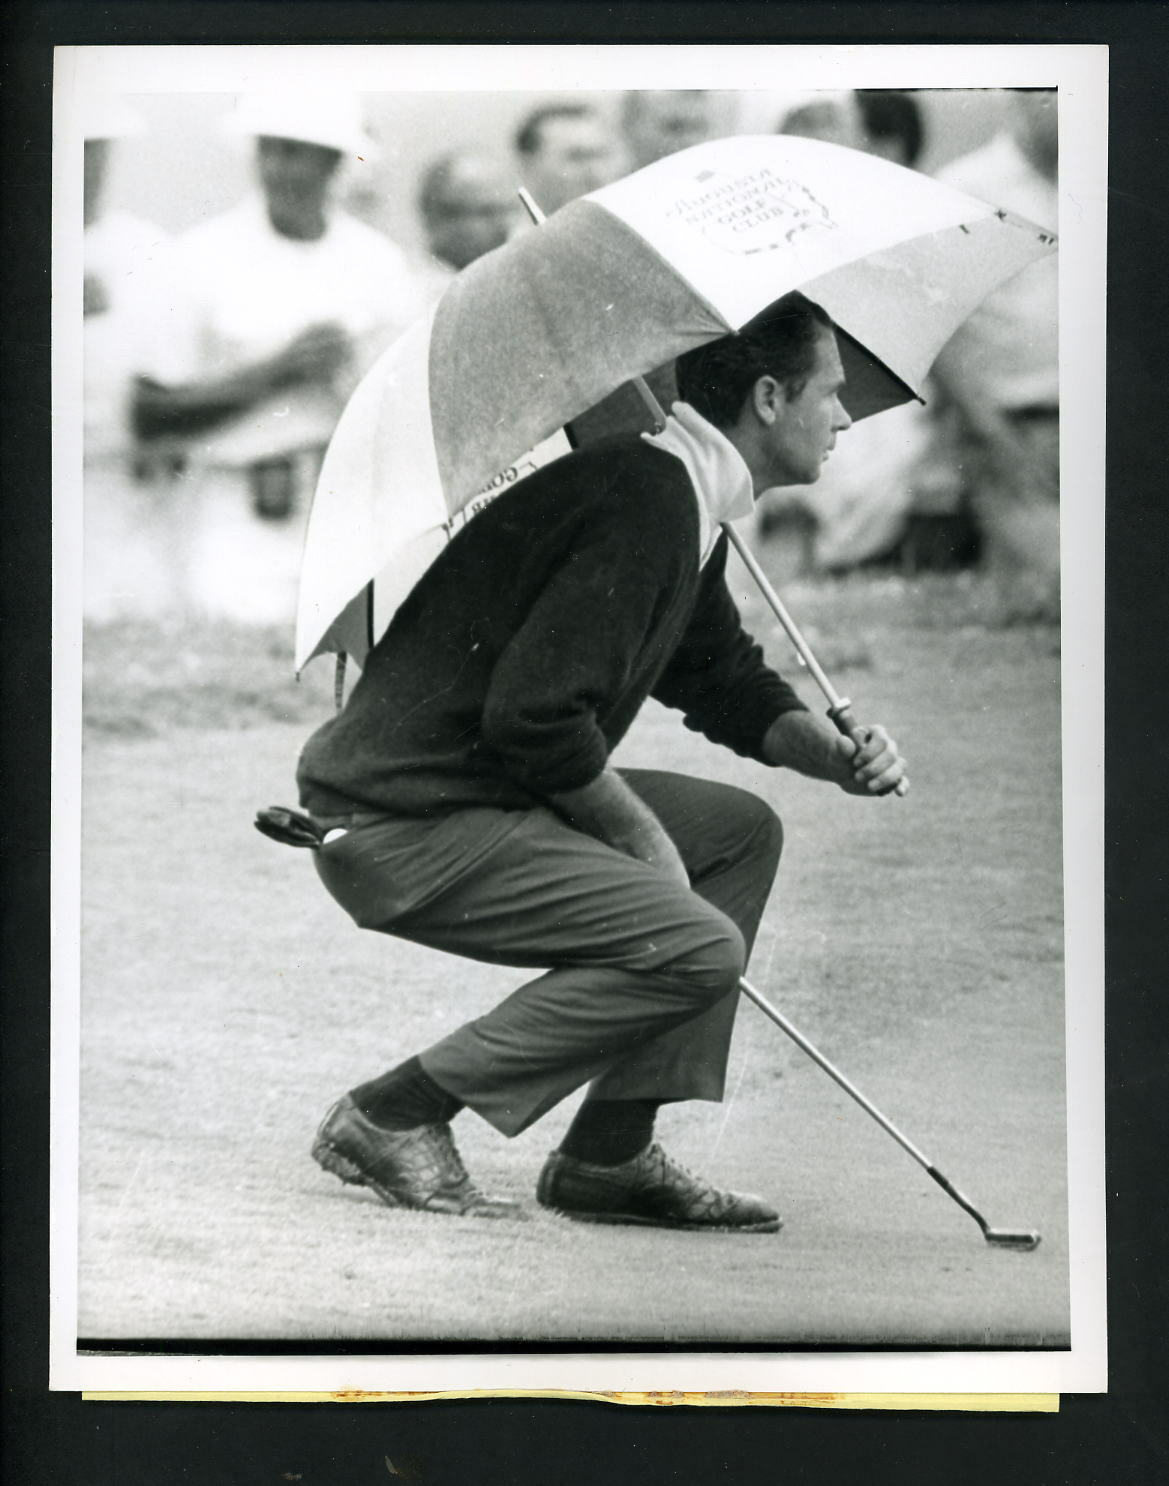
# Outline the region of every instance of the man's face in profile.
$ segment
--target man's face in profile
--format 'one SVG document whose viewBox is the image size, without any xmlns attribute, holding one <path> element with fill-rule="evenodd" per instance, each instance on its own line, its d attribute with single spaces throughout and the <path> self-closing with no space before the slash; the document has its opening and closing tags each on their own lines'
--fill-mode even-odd
<svg viewBox="0 0 1169 1486">
<path fill-rule="evenodd" d="M 851 427 L 851 419 L 840 400 L 845 386 L 845 377 L 834 332 L 823 325 L 819 330 L 813 366 L 801 389 L 795 393 L 781 391 L 778 415 L 769 430 L 768 442 L 773 478 L 770 483 L 776 486 L 812 484 L 819 479 L 824 462 L 835 445 L 837 434 Z"/>
</svg>

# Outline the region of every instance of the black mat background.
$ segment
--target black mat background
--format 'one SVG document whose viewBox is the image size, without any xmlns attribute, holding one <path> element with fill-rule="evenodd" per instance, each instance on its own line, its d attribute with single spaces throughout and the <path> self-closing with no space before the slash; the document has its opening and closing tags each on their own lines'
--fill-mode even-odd
<svg viewBox="0 0 1169 1486">
<path fill-rule="evenodd" d="M 1169 1480 L 1165 1164 L 1169 1034 L 1164 971 L 1169 773 L 1165 695 L 1167 604 L 1165 360 L 1169 6 L 1143 3 L 717 4 L 375 3 L 9 3 L 0 10 L 0 277 L 5 329 L 0 388 L 0 701 L 0 966 L 5 1074 L 0 1097 L 4 1261 L 1 1467 L 18 1486 L 162 1486 L 173 1481 L 229 1486 L 299 1481 L 308 1486 L 354 1486 L 399 1479 L 434 1485 L 591 1482 L 914 1482 L 1108 1486 Z M 1107 699 L 1107 818 L 1109 1287 L 1111 1391 L 1105 1396 L 1065 1396 L 1058 1416 L 1026 1416 L 635 1407 L 531 1400 L 399 1405 L 94 1404 L 47 1391 L 49 753 L 50 749 L 49 292 L 51 47 L 55 44 L 386 41 L 555 42 L 1105 42 L 1111 46 L 1111 116 Z"/>
</svg>

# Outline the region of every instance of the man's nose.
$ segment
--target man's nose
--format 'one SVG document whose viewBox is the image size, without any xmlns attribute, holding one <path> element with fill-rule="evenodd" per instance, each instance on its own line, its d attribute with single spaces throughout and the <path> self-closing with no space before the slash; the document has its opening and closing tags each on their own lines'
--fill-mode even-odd
<svg viewBox="0 0 1169 1486">
<path fill-rule="evenodd" d="M 834 425 L 836 432 L 845 431 L 851 427 L 853 421 L 842 403 L 837 402 L 837 416 Z"/>
</svg>

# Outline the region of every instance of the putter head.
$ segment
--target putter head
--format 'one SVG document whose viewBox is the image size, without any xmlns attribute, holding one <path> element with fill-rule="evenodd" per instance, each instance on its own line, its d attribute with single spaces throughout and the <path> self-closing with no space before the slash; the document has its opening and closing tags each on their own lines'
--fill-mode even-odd
<svg viewBox="0 0 1169 1486">
<path fill-rule="evenodd" d="M 1011 1230 L 987 1228 L 985 1232 L 986 1242 L 994 1246 L 1024 1251 L 1033 1251 L 1039 1244 L 1042 1236 L 1035 1230 Z"/>
</svg>

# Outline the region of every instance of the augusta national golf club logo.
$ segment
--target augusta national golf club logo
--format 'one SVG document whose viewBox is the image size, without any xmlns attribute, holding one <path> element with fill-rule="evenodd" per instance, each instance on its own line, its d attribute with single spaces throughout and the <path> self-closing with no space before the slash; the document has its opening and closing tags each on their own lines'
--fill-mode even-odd
<svg viewBox="0 0 1169 1486">
<path fill-rule="evenodd" d="M 693 188 L 673 204 L 666 217 L 700 232 L 713 246 L 741 256 L 766 251 L 792 243 L 798 236 L 819 230 L 835 230 L 839 225 L 810 189 L 800 181 L 782 175 L 766 166 L 742 175 L 730 175 L 724 172 L 704 171 L 696 175 Z"/>
</svg>

